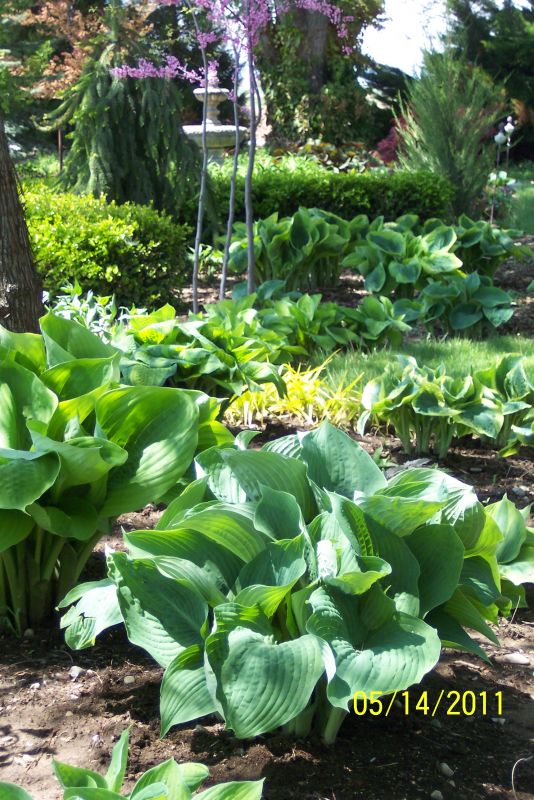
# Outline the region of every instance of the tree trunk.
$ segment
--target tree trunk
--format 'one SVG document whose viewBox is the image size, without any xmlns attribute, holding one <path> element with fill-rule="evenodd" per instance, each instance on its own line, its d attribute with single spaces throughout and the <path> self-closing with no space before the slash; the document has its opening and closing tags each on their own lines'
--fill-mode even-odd
<svg viewBox="0 0 534 800">
<path fill-rule="evenodd" d="M 42 309 L 41 283 L 34 266 L 28 231 L 20 198 L 17 177 L 9 152 L 3 120 L 0 116 L 0 324 L 13 331 L 20 332 L 30 331 L 36 333 L 39 329 L 38 322 Z"/>
<path fill-rule="evenodd" d="M 310 92 L 319 92 L 324 85 L 326 78 L 328 40 L 330 24 L 326 15 L 313 11 L 298 9 L 295 14 L 295 23 L 302 32 L 302 41 L 299 53 L 300 58 L 307 66 Z"/>
</svg>

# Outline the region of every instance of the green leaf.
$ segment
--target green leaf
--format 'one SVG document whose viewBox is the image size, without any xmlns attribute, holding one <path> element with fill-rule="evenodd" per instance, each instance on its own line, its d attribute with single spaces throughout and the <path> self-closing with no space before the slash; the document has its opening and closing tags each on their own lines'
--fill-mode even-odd
<svg viewBox="0 0 534 800">
<path fill-rule="evenodd" d="M 33 519 L 28 515 L 20 511 L 14 510 L 0 510 L 0 529 L 2 532 L 0 539 L 0 553 L 16 545 L 27 537 L 33 528 L 34 524 Z"/>
<path fill-rule="evenodd" d="M 76 787 L 74 788 L 69 788 L 64 791 L 63 800 L 123 800 L 122 796 L 113 791 L 103 788 L 92 788 Z M 155 800 L 160 800 L 159 796 L 152 799 Z M 160 796 L 162 800 L 163 800 L 164 796 Z"/>
<path fill-rule="evenodd" d="M 372 231 L 366 236 L 369 241 L 383 252 L 398 257 L 404 257 L 406 249 L 406 238 L 403 234 L 383 229 L 380 231 Z"/>
<path fill-rule="evenodd" d="M 450 614 L 441 607 L 430 612 L 425 621 L 434 627 L 437 631 L 443 646 L 461 650 L 476 655 L 490 664 L 490 659 L 480 645 L 468 635 L 459 622 Z"/>
<path fill-rule="evenodd" d="M 60 609 L 65 608 L 72 604 L 76 604 L 61 618 L 60 627 L 65 630 L 65 639 L 68 646 L 75 650 L 86 648 L 93 645 L 97 636 L 103 631 L 124 621 L 119 606 L 116 585 L 108 578 L 100 581 L 86 583 L 78 586 L 66 595 L 59 605 Z"/>
<path fill-rule="evenodd" d="M 470 600 L 462 589 L 458 588 L 450 599 L 443 605 L 443 611 L 452 617 L 463 627 L 472 628 L 485 636 L 496 645 L 499 645 L 499 641 L 493 631 L 486 623 L 484 619 L 472 600 Z"/>
<path fill-rule="evenodd" d="M 406 543 L 419 562 L 420 568 L 419 588 L 420 606 L 419 614 L 423 617 L 431 610 L 445 602 L 451 597 L 458 585 L 464 559 L 464 546 L 451 525 L 444 524 L 423 526 L 419 528 L 406 539 Z"/>
<path fill-rule="evenodd" d="M 101 775 L 91 770 L 65 764 L 54 759 L 52 761 L 54 772 L 62 788 L 75 787 L 93 787 L 110 788 L 107 783 L 106 779 Z"/>
<path fill-rule="evenodd" d="M 364 622 L 364 603 L 376 604 L 378 598 L 371 592 L 364 600 L 347 596 L 331 589 L 321 588 L 314 591 L 309 600 L 313 611 L 306 628 L 329 644 L 335 663 L 335 671 L 328 673 L 328 698 L 335 707 L 347 710 L 356 691 L 362 691 L 368 694 L 373 691 L 385 694 L 403 690 L 416 683 L 434 666 L 440 656 L 440 641 L 435 631 L 421 620 L 403 613 L 390 610 L 380 626 L 370 629 Z"/>
<path fill-rule="evenodd" d="M 200 631 L 207 617 L 207 604 L 197 593 L 182 585 L 161 575 L 154 563 L 146 560 L 129 560 L 124 553 L 114 553 L 108 557 L 108 575 L 116 583 L 120 608 L 130 641 L 144 648 L 162 667 L 167 667 L 176 656 L 188 647 L 203 642 Z"/>
<path fill-rule="evenodd" d="M 254 519 L 254 525 L 257 530 L 262 531 L 274 539 L 288 539 L 299 535 L 303 529 L 304 523 L 301 510 L 292 494 L 272 489 L 263 485 L 261 498 L 256 507 Z"/>
<path fill-rule="evenodd" d="M 197 784 L 192 784 L 195 789 L 209 774 L 209 770 L 201 764 L 196 765 L 192 764 L 184 765 L 179 765 L 173 758 L 168 760 L 146 771 L 137 782 L 132 792 L 129 797 L 129 800 L 135 800 L 150 786 L 157 784 L 162 784 L 167 788 L 169 800 L 191 800 L 191 787 L 187 785 L 184 779 L 187 775 L 183 767 L 197 767 L 197 774 L 200 778 Z"/>
<path fill-rule="evenodd" d="M 363 448 L 345 433 L 328 423 L 323 423 L 317 430 L 307 433 L 301 440 L 302 452 L 301 457 L 308 467 L 308 476 L 320 487 L 352 499 L 355 493 L 371 494 L 386 486 L 387 482 L 379 468 Z"/>
<path fill-rule="evenodd" d="M 30 333 L 16 333 L 9 330 L 0 325 L 0 346 L 6 349 L 10 355 L 13 355 L 17 363 L 26 368 L 39 375 L 46 368 L 46 358 L 43 338 L 41 335 Z"/>
<path fill-rule="evenodd" d="M 238 613 L 232 624 L 221 625 L 221 609 L 216 609 L 217 629 L 206 639 L 206 651 L 209 663 L 217 680 L 216 697 L 227 724 L 239 738 L 246 738 L 273 730 L 297 716 L 308 704 L 316 683 L 324 670 L 319 643 L 315 636 L 305 635 L 298 639 L 277 644 L 270 633 L 263 633 L 243 627 L 242 614 Z"/>
<path fill-rule="evenodd" d="M 113 748 L 111 760 L 106 775 L 106 782 L 109 790 L 118 792 L 121 790 L 126 772 L 128 754 L 129 740 L 129 729 L 125 729 L 119 739 Z"/>
<path fill-rule="evenodd" d="M 264 780 L 254 782 L 250 781 L 236 782 L 232 782 L 217 785 L 206 790 L 195 796 L 195 800 L 261 800 Z"/>
<path fill-rule="evenodd" d="M 500 572 L 502 577 L 511 582 L 517 586 L 524 583 L 534 583 L 534 545 L 525 544 L 521 548 L 515 559 L 511 562 L 500 566 Z"/>
<path fill-rule="evenodd" d="M 40 324 L 46 348 L 47 362 L 49 367 L 53 367 L 58 364 L 79 359 L 108 358 L 113 356 L 118 352 L 115 348 L 104 343 L 100 337 L 92 333 L 89 329 L 75 321 L 66 319 L 49 313 L 40 319 Z"/>
<path fill-rule="evenodd" d="M 108 478 L 108 495 L 102 512 L 104 516 L 115 515 L 137 508 L 141 508 L 149 502 L 157 502 L 182 476 L 192 461 L 198 438 L 198 409 L 189 397 L 176 389 L 160 387 L 133 387 L 113 390 L 105 394 L 97 401 L 96 408 L 98 431 L 127 451 L 128 459 L 124 465 L 113 470 Z"/>
<path fill-rule="evenodd" d="M 0 782 L 0 800 L 32 800 L 31 796 L 22 788 L 12 783 L 4 782 Z"/>
<path fill-rule="evenodd" d="M 526 525 L 520 512 L 505 494 L 499 502 L 486 506 L 486 512 L 496 523 L 503 536 L 503 540 L 498 544 L 496 553 L 497 559 L 500 563 L 508 563 L 512 561 L 517 557 L 522 546 L 525 541 L 527 532 Z"/>
<path fill-rule="evenodd" d="M 0 449 L 0 509 L 25 511 L 26 507 L 40 498 L 54 483 L 59 473 L 60 467 L 59 459 L 54 453 L 46 454 L 16 450 Z"/>
<path fill-rule="evenodd" d="M 173 726 L 194 720 L 215 712 L 216 707 L 207 686 L 204 664 L 203 649 L 200 645 L 192 645 L 181 653 L 170 663 L 165 671 L 161 687 L 160 705 L 161 723 L 161 736 L 165 736 Z"/>
</svg>

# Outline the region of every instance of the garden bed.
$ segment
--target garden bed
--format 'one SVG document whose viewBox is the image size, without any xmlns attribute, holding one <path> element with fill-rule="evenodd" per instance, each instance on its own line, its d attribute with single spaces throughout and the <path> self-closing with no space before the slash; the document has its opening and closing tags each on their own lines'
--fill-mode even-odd
<svg viewBox="0 0 534 800">
<path fill-rule="evenodd" d="M 414 710 L 405 716 L 404 698 L 393 706 L 388 717 L 349 716 L 334 747 L 328 748 L 316 740 L 287 741 L 272 735 L 244 742 L 235 739 L 213 718 L 207 718 L 202 725 L 186 725 L 173 730 L 163 741 L 159 739 L 158 694 L 162 671 L 140 650 L 130 645 L 120 630 L 106 634 L 92 650 L 71 654 L 56 631 L 39 631 L 31 641 L 2 641 L 3 655 L 0 671 L 0 779 L 19 782 L 41 800 L 58 800 L 61 795 L 51 771 L 52 758 L 104 771 L 113 743 L 124 728 L 132 725 L 128 787 L 144 770 L 167 758 L 202 761 L 210 767 L 212 781 L 266 778 L 265 800 L 417 800 L 439 790 L 445 798 L 513 800 L 510 775 L 517 759 L 531 755 L 534 732 L 534 716 L 532 712 L 534 648 L 534 610 L 518 612 L 511 621 L 502 621 L 499 632 L 502 650 L 483 644 L 493 661 L 488 665 L 468 655 L 445 651 L 437 668 L 424 679 L 423 685 L 410 688 L 410 702 L 413 707 L 425 690 L 431 708 L 442 691 L 487 692 L 487 715 L 447 715 L 445 705 L 433 717 Z M 534 799 L 534 763 L 528 761 L 517 766 L 515 780 L 518 800 Z M 497 715 L 495 695 L 502 690 L 503 715 Z M 509 656 L 530 658 L 530 665 L 507 662 Z M 76 680 L 68 675 L 74 665 L 84 670 Z M 444 763 L 455 773 L 447 779 Z"/>
</svg>

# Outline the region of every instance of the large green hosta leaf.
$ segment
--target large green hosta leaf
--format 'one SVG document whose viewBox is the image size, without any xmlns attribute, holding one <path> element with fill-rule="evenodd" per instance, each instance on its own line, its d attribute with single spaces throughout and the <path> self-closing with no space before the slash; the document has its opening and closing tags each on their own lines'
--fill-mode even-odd
<svg viewBox="0 0 534 800">
<path fill-rule="evenodd" d="M 361 691 L 369 694 L 374 691 L 384 694 L 403 690 L 420 680 L 436 663 L 440 654 L 440 641 L 434 629 L 419 619 L 395 610 L 394 604 L 375 587 L 375 591 L 371 592 L 362 600 L 350 597 L 332 589 L 319 588 L 309 597 L 313 612 L 307 624 L 307 630 L 327 642 L 333 652 L 335 671 L 328 674 L 328 698 L 335 707 L 347 710 L 355 692 Z"/>
<path fill-rule="evenodd" d="M 191 399 L 178 390 L 158 387 L 132 387 L 109 391 L 96 402 L 96 413 L 99 433 L 126 450 L 129 458 L 124 465 L 113 470 L 108 479 L 108 492 L 102 515 L 116 515 L 134 508 L 140 508 L 149 502 L 156 502 L 180 479 L 192 460 L 198 442 L 198 409 Z"/>
<path fill-rule="evenodd" d="M 202 642 L 201 629 L 206 619 L 207 605 L 201 596 L 191 589 L 162 575 L 150 560 L 129 560 L 125 554 L 115 553 L 108 557 L 109 575 L 116 584 L 119 605 L 130 640 L 148 651 L 158 663 L 165 667 L 181 652 L 190 646 Z"/>
<path fill-rule="evenodd" d="M 319 641 L 315 636 L 306 635 L 294 640 L 277 644 L 274 640 L 266 619 L 257 630 L 242 626 L 246 621 L 246 615 L 242 614 L 239 606 L 232 606 L 227 611 L 225 606 L 216 609 L 217 628 L 206 640 L 206 651 L 209 664 L 217 683 L 215 692 L 218 705 L 224 716 L 228 727 L 235 731 L 237 736 L 245 738 L 272 730 L 294 718 L 307 706 L 314 688 L 324 669 Z"/>
</svg>

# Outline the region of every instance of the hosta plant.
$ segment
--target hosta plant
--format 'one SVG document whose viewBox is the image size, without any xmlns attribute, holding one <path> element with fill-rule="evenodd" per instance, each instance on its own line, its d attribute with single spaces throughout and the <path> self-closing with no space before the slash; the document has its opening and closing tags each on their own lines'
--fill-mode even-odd
<svg viewBox="0 0 534 800">
<path fill-rule="evenodd" d="M 127 765 L 129 732 L 125 730 L 113 749 L 111 760 L 105 775 L 86 768 L 74 766 L 54 760 L 53 765 L 55 775 L 63 791 L 63 800 L 151 800 L 261 800 L 263 781 L 237 781 L 215 785 L 203 791 L 197 791 L 209 776 L 209 769 L 201 763 L 178 763 L 173 759 L 169 759 L 149 769 L 139 777 L 131 791 L 125 793 L 124 786 Z M 23 789 L 13 784 L 0 782 L 0 800 L 32 800 L 31 796 Z"/>
<path fill-rule="evenodd" d="M 503 596 L 497 558 L 500 548 L 506 546 L 511 580 L 532 579 L 531 551 L 522 554 L 526 567 L 515 575 L 512 564 L 527 540 L 525 530 L 508 527 L 507 516 L 486 512 L 470 487 L 435 469 L 407 469 L 388 482 L 370 456 L 350 437 L 326 423 L 315 431 L 276 440 L 258 451 L 245 449 L 248 434 L 237 439 L 235 447 L 212 448 L 197 457 L 197 480 L 167 508 L 156 530 L 125 533 L 128 551 L 108 554 L 108 578 L 78 587 L 61 603 L 67 610 L 62 620 L 68 644 L 77 648 L 90 646 L 100 631 L 123 620 L 130 640 L 148 651 L 165 670 L 161 691 L 161 728 L 164 735 L 172 726 L 217 713 L 241 739 L 282 728 L 289 735 L 304 735 L 314 727 L 328 743 L 333 741 L 357 691 L 389 695 L 415 684 L 437 663 L 442 643 L 486 657 L 483 648 L 466 633 L 468 627 L 498 642 L 487 620 L 496 622 L 499 609 L 509 610 L 510 600 Z"/>
<path fill-rule="evenodd" d="M 77 580 L 94 546 L 116 516 L 159 500 L 175 487 L 189 467 L 201 438 L 205 446 L 231 439 L 225 429 L 223 435 L 214 419 L 213 401 L 199 393 L 159 387 L 124 387 L 119 384 L 119 354 L 77 323 L 48 314 L 41 321 L 42 335 L 12 333 L 0 327 L 0 623 L 20 632 L 50 615 L 56 603 Z"/>
<path fill-rule="evenodd" d="M 462 213 L 455 228 L 457 240 L 453 250 L 462 261 L 464 270 L 493 278 L 500 265 L 510 258 L 521 260 L 532 259 L 532 252 L 528 245 L 521 245 L 515 241 L 522 235 L 521 231 L 501 229 L 484 220 L 475 221 Z M 429 221 L 424 225 L 428 230 L 432 225 L 433 221 Z"/>
<path fill-rule="evenodd" d="M 323 374 L 333 356 L 331 356 L 318 366 L 313 368 L 305 368 L 300 365 L 294 368 L 290 364 L 281 366 L 281 374 L 288 392 L 280 397 L 274 385 L 266 387 L 263 392 L 246 392 L 234 401 L 226 411 L 225 420 L 231 424 L 249 427 L 254 424 L 264 425 L 268 419 L 274 417 L 311 426 L 326 420 L 339 427 L 348 428 L 361 411 L 361 392 L 359 388 L 361 375 L 349 381 L 343 375 L 336 382 Z"/>
<path fill-rule="evenodd" d="M 432 281 L 423 288 L 418 298 L 421 305 L 421 318 L 425 325 L 431 329 L 438 328 L 453 335 L 468 335 L 472 338 L 480 337 L 484 334 L 493 332 L 501 325 L 511 319 L 514 312 L 511 296 L 503 290 L 494 286 L 491 278 L 474 272 L 466 276 L 449 276 L 439 281 Z"/>
<path fill-rule="evenodd" d="M 533 417 L 532 412 L 534 404 L 534 359 L 518 355 L 511 354 L 502 358 L 496 366 L 486 368 L 475 373 L 475 379 L 491 390 L 495 399 L 499 406 L 503 419 L 502 425 L 494 441 L 495 447 L 502 448 L 513 446 L 512 442 L 518 438 L 518 432 L 526 426 Z M 525 444 L 533 442 L 524 441 Z"/>
<path fill-rule="evenodd" d="M 419 366 L 413 357 L 397 356 L 396 362 L 388 368 L 383 376 L 367 383 L 362 394 L 362 403 L 364 411 L 359 420 L 357 429 L 362 435 L 370 419 L 393 426 L 402 443 L 405 453 L 427 454 L 434 450 L 438 458 L 445 458 L 453 438 L 468 433 L 475 433 L 493 440 L 497 437 L 504 421 L 502 406 L 492 390 L 482 384 L 476 377 L 454 378 L 447 375 L 442 365 L 436 369 Z"/>
</svg>

